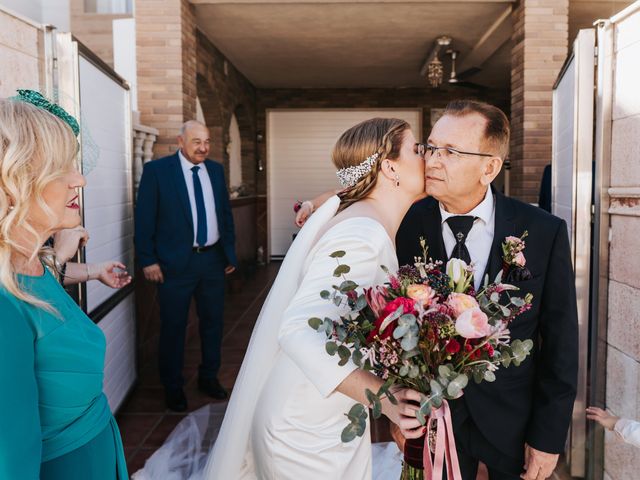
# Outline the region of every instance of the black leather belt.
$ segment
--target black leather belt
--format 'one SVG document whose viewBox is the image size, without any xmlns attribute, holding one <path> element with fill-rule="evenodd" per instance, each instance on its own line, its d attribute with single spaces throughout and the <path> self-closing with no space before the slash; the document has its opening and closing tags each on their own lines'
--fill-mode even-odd
<svg viewBox="0 0 640 480">
<path fill-rule="evenodd" d="M 217 247 L 218 246 L 218 242 L 215 242 L 217 243 L 211 245 L 205 246 L 201 246 L 193 247 L 192 251 L 195 253 L 202 253 Z"/>
</svg>

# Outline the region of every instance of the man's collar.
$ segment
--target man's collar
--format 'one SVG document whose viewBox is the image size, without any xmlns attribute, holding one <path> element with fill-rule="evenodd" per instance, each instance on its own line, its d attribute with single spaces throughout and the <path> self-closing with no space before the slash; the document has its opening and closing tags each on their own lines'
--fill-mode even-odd
<svg viewBox="0 0 640 480">
<path fill-rule="evenodd" d="M 494 196 L 491 188 L 489 187 L 482 202 L 469 212 L 464 215 L 473 216 L 479 218 L 486 224 L 490 222 L 494 209 Z M 453 214 L 446 211 L 441 203 L 438 203 L 441 216 L 441 222 L 444 223 L 449 218 L 458 214 Z"/>
<path fill-rule="evenodd" d="M 187 171 L 191 171 L 191 167 L 198 166 L 194 164 L 187 159 L 182 152 L 180 148 L 178 151 L 178 155 L 183 170 Z"/>
</svg>

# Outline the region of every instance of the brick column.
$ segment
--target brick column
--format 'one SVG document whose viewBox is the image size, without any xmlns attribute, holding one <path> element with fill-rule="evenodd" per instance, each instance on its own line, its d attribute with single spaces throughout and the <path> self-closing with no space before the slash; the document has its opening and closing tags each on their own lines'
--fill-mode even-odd
<svg viewBox="0 0 640 480">
<path fill-rule="evenodd" d="M 195 118 L 196 78 L 195 17 L 193 6 L 186 0 L 137 0 L 135 9 L 138 71 L 138 99 L 141 121 L 145 125 L 158 129 L 160 133 L 154 148 L 154 157 L 161 157 L 173 153 L 176 148 L 176 137 L 183 122 Z"/>
<path fill-rule="evenodd" d="M 567 55 L 568 47 L 568 8 L 569 0 L 519 0 L 513 12 L 514 28 L 513 37 L 511 84 L 511 124 L 512 128 L 511 151 L 511 195 L 527 202 L 537 202 L 539 189 L 544 166 L 551 162 L 552 126 L 552 87 Z"/>
</svg>

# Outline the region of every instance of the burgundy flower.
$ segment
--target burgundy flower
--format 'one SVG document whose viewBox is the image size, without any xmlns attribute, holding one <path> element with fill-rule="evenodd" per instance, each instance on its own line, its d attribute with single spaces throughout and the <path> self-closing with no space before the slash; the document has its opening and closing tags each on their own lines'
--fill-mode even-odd
<svg viewBox="0 0 640 480">
<path fill-rule="evenodd" d="M 456 339 L 450 339 L 446 345 L 445 349 L 447 353 L 452 355 L 457 353 L 460 351 L 461 347 L 459 343 Z"/>
<path fill-rule="evenodd" d="M 368 334 L 367 341 L 370 342 L 378 335 L 381 339 L 385 339 L 391 336 L 397 325 L 397 320 L 395 320 L 385 327 L 384 332 L 379 330 L 387 317 L 392 314 L 401 306 L 403 307 L 403 314 L 414 313 L 415 301 L 411 299 L 403 297 L 398 297 L 385 306 L 381 314 L 375 323 L 375 328 Z"/>
</svg>

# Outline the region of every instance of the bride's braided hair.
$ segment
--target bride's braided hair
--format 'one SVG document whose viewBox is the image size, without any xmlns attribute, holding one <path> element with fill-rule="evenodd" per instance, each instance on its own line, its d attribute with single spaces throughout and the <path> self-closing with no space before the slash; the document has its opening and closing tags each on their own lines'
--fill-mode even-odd
<svg viewBox="0 0 640 480">
<path fill-rule="evenodd" d="M 372 167 L 370 172 L 359 179 L 354 186 L 343 191 L 339 195 L 341 202 L 339 212 L 352 204 L 367 197 L 376 184 L 381 163 L 385 159 L 396 160 L 399 156 L 405 130 L 410 129 L 410 125 L 404 120 L 392 118 L 374 118 L 360 123 L 345 131 L 338 140 L 332 152 L 332 161 L 337 169 L 356 166 L 375 153 L 379 154 L 378 158 Z"/>
</svg>

